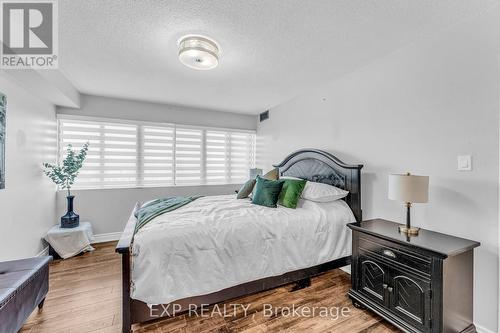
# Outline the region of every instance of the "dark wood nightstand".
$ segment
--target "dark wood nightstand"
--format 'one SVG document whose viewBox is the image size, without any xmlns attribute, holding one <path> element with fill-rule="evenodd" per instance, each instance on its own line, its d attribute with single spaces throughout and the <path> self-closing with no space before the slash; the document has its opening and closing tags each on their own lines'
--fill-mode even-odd
<svg viewBox="0 0 500 333">
<path fill-rule="evenodd" d="M 446 333 L 457 332 L 467 333 L 476 331 L 472 320 L 473 312 L 473 249 L 481 244 L 473 241 L 427 230 L 421 229 L 419 235 L 409 237 L 398 232 L 397 223 L 379 219 L 347 224 L 352 230 L 352 265 L 351 270 L 352 288 L 348 294 L 355 306 L 368 308 L 406 332 Z"/>
</svg>

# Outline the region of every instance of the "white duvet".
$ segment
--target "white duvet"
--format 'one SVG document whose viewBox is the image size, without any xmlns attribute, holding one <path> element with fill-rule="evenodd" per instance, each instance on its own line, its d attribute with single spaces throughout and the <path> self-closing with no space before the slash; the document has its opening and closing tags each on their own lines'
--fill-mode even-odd
<svg viewBox="0 0 500 333">
<path fill-rule="evenodd" d="M 174 211 L 158 216 L 137 232 L 134 238 L 132 250 L 132 298 L 151 304 L 167 303 L 188 297 L 204 295 L 247 282 L 321 264 L 351 254 L 351 238 L 346 223 L 354 222 L 355 218 L 347 204 L 342 200 L 326 203 L 315 203 L 311 201 L 301 200 L 297 209 L 281 208 L 269 208 L 252 204 L 249 199 L 236 199 L 235 195 L 203 197 Z"/>
</svg>

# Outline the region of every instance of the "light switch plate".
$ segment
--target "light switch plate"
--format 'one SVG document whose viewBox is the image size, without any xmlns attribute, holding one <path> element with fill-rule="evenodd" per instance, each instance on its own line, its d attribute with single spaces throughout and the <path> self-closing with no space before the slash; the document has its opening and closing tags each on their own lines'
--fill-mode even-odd
<svg viewBox="0 0 500 333">
<path fill-rule="evenodd" d="M 471 155 L 459 155 L 457 158 L 457 170 L 460 171 L 471 171 L 472 169 L 472 160 Z"/>
</svg>

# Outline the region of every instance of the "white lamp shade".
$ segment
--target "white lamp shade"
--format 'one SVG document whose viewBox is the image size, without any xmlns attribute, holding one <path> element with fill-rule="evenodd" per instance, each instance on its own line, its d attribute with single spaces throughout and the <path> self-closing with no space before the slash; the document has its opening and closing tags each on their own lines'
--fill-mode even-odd
<svg viewBox="0 0 500 333">
<path fill-rule="evenodd" d="M 389 199 L 394 200 L 405 202 L 414 203 L 424 203 L 428 202 L 428 194 L 429 176 L 421 176 L 398 174 L 391 174 L 389 177 L 389 188 L 388 195 Z"/>
<path fill-rule="evenodd" d="M 252 168 L 250 169 L 249 170 L 249 175 L 250 179 L 254 179 L 258 176 L 256 175 L 261 175 L 263 174 L 263 170 L 259 168 Z"/>
</svg>

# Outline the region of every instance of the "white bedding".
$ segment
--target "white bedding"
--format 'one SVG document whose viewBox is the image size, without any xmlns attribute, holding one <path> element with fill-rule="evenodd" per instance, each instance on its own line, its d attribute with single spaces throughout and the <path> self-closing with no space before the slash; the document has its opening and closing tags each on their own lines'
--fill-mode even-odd
<svg viewBox="0 0 500 333">
<path fill-rule="evenodd" d="M 351 241 L 350 232 L 345 223 L 355 222 L 352 211 L 343 200 L 326 203 L 317 203 L 301 199 L 298 209 L 280 208 L 269 208 L 252 204 L 249 199 L 236 199 L 235 195 L 203 197 L 174 211 L 158 216 L 136 233 L 132 249 L 132 298 L 151 304 L 167 303 L 188 297 L 207 294 L 247 282 L 321 264 L 351 254 Z"/>
</svg>

